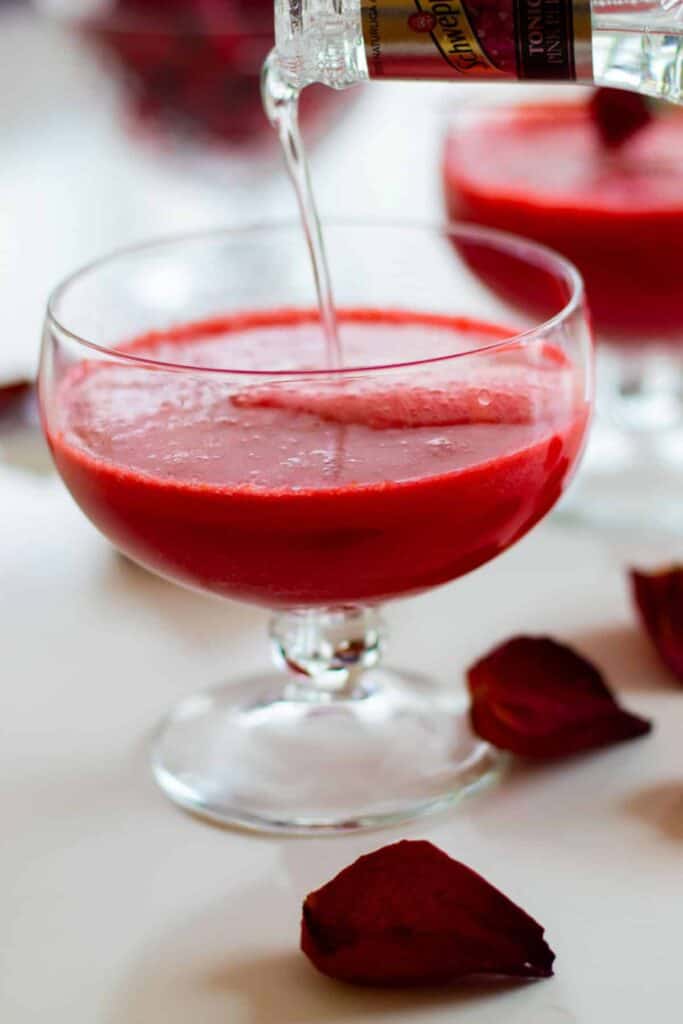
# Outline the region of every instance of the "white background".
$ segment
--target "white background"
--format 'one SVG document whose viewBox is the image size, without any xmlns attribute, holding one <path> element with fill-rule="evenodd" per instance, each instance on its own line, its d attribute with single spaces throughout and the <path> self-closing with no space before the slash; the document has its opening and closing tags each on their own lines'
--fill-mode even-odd
<svg viewBox="0 0 683 1024">
<path fill-rule="evenodd" d="M 449 587 L 387 610 L 394 637 L 392 660 L 432 671 L 457 684 L 464 665 L 515 631 L 546 632 L 573 643 L 597 660 L 629 706 L 657 721 L 653 737 L 554 767 L 514 770 L 498 787 L 465 803 L 455 812 L 384 833 L 311 840 L 254 837 L 208 826 L 173 809 L 155 789 L 145 762 L 148 734 L 167 707 L 193 689 L 265 662 L 264 616 L 251 608 L 205 599 L 167 584 L 120 560 L 82 516 L 53 475 L 30 473 L 0 440 L 0 681 L 0 1020 L 5 1024 L 364 1024 L 441 1021 L 468 1024 L 679 1024 L 682 1016 L 681 919 L 683 912 L 683 691 L 660 667 L 634 621 L 625 578 L 625 564 L 669 557 L 673 546 L 663 538 L 596 536 L 547 523 L 496 562 Z M 45 292 L 64 271 L 110 247 L 154 233 L 228 222 L 250 202 L 211 172 L 203 180 L 180 169 L 161 171 L 158 160 L 126 143 L 115 124 L 114 101 L 97 74 L 63 39 L 16 14 L 0 22 L 0 375 L 33 369 Z M 489 878 L 543 923 L 557 959 L 555 979 L 527 986 L 390 994 L 339 987 L 316 975 L 296 949 L 301 898 L 360 854 L 401 837 L 427 837 Z M 437 165 L 443 90 L 401 86 L 368 92 L 314 156 L 323 211 L 430 216 L 440 210 Z M 291 211 L 291 199 L 278 176 L 258 190 L 258 213 L 278 215 Z"/>
</svg>

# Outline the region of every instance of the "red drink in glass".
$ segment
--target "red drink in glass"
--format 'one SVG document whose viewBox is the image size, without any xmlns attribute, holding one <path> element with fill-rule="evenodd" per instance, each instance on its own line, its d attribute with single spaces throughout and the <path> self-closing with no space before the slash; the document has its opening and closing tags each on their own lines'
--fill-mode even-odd
<svg viewBox="0 0 683 1024">
<path fill-rule="evenodd" d="M 455 119 L 447 141 L 443 169 L 446 203 L 451 216 L 519 233 L 556 248 L 575 262 L 583 274 L 599 344 L 598 388 L 600 416 L 593 434 L 581 480 L 565 508 L 571 517 L 599 526 L 653 529 L 658 526 L 679 533 L 683 519 L 680 482 L 683 476 L 683 406 L 680 383 L 683 366 L 683 302 L 677 272 L 683 258 L 683 114 L 675 109 L 661 112 L 615 149 L 603 144 L 588 100 L 474 109 Z M 496 267 L 487 269 L 487 286 L 496 287 Z M 509 290 L 509 281 L 498 279 L 497 288 Z M 523 281 L 515 287 L 520 297 L 526 292 Z"/>
<path fill-rule="evenodd" d="M 155 777 L 172 800 L 211 818 L 267 830 L 332 831 L 395 821 L 444 805 L 493 775 L 498 755 L 471 731 L 466 703 L 457 687 L 382 665 L 383 632 L 377 604 L 451 581 L 506 550 L 550 510 L 567 484 L 583 447 L 592 399 L 592 350 L 580 278 L 565 260 L 531 243 L 479 229 L 331 224 L 325 233 L 335 286 L 343 364 L 329 367 L 307 250 L 298 225 L 236 230 L 167 241 L 116 254 L 78 273 L 58 289 L 50 302 L 40 374 L 41 411 L 56 465 L 82 510 L 121 551 L 174 581 L 273 608 L 270 635 L 280 673 L 272 671 L 187 698 L 159 732 L 152 755 Z M 472 279 L 473 266 L 506 267 L 511 302 Z M 518 281 L 534 282 L 534 308 L 518 301 Z"/>
<path fill-rule="evenodd" d="M 560 351 L 549 347 L 544 353 L 512 351 L 507 360 L 499 356 L 452 380 L 416 371 L 412 383 L 386 384 L 380 379 L 337 387 L 325 382 L 249 385 L 121 366 L 80 365 L 65 378 L 58 397 L 59 410 L 48 436 L 59 471 L 81 507 L 118 547 L 154 570 L 202 590 L 278 608 L 375 602 L 433 587 L 464 574 L 505 549 L 535 524 L 556 501 L 576 460 L 585 428 L 586 409 L 575 393 L 573 371 Z M 255 368 L 271 366 L 285 346 L 302 367 L 315 360 L 319 344 L 317 316 L 259 314 L 253 327 L 244 327 L 250 317 L 188 326 L 170 338 L 131 346 L 137 356 L 207 367 L 249 362 Z M 346 357 L 362 367 L 375 360 L 451 353 L 508 336 L 502 328 L 418 315 L 359 311 L 340 316 Z"/>
<path fill-rule="evenodd" d="M 657 117 L 615 152 L 602 145 L 587 103 L 555 103 L 486 109 L 456 122 L 445 146 L 444 175 L 446 203 L 450 216 L 530 237 L 567 255 L 582 272 L 599 339 L 621 344 L 640 345 L 683 339 L 683 306 L 677 272 L 683 258 L 683 113 L 675 111 Z"/>
</svg>

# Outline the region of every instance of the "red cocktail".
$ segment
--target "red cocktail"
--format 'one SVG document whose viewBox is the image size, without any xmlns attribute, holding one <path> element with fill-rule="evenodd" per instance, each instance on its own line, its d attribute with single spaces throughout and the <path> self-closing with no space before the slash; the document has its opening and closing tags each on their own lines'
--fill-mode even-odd
<svg viewBox="0 0 683 1024">
<path fill-rule="evenodd" d="M 122 552 L 177 582 L 277 609 L 272 629 L 277 651 L 294 675 L 284 695 L 271 678 L 219 691 L 198 716 L 182 711 L 158 741 L 156 775 L 175 799 L 219 818 L 273 828 L 334 828 L 398 817 L 441 803 L 491 770 L 491 753 L 469 733 L 450 699 L 376 665 L 380 651 L 376 604 L 454 580 L 504 550 L 532 527 L 561 496 L 583 446 L 590 400 L 590 350 L 578 280 L 568 264 L 531 245 L 489 234 L 373 227 L 332 229 L 332 259 L 341 289 L 339 315 L 345 369 L 326 371 L 318 315 L 307 305 L 304 254 L 290 229 L 208 236 L 124 253 L 85 271 L 62 287 L 53 300 L 40 374 L 45 430 L 60 474 L 83 510 Z M 453 255 L 464 246 L 467 252 L 514 261 L 553 284 L 547 321 L 531 327 L 482 290 L 469 294 L 467 263 Z M 419 303 L 425 313 L 406 309 L 403 273 L 414 274 L 413 257 L 440 283 L 437 301 Z M 238 762 L 217 782 L 213 760 L 219 734 Z M 371 790 L 360 796 L 360 766 L 374 773 Z M 333 764 L 333 779 L 321 778 L 315 760 Z M 375 260 L 373 306 L 368 308 L 368 272 Z M 387 770 L 406 756 L 411 766 Z"/>
<path fill-rule="evenodd" d="M 585 409 L 576 402 L 574 372 L 559 349 L 551 347 L 528 360 L 517 350 L 479 363 L 471 374 L 414 372 L 411 380 L 367 379 L 357 386 L 317 381 L 243 386 L 193 375 L 142 371 L 137 366 L 78 366 L 66 377 L 57 396 L 59 411 L 48 437 L 61 475 L 83 509 L 123 551 L 164 575 L 218 594 L 277 607 L 301 607 L 382 600 L 434 586 L 466 573 L 519 538 L 554 504 L 575 461 L 584 432 Z M 316 315 L 264 313 L 248 327 L 249 316 L 186 326 L 181 341 L 161 339 L 129 347 L 137 356 L 199 366 L 258 364 L 274 366 L 283 347 L 301 366 L 320 357 Z M 372 365 L 379 351 L 388 362 L 454 352 L 507 336 L 501 329 L 472 322 L 372 311 L 340 312 L 346 356 L 361 366 Z"/>
<path fill-rule="evenodd" d="M 683 349 L 683 301 L 678 281 L 678 268 L 683 256 L 683 116 L 674 110 L 657 116 L 616 149 L 604 146 L 587 99 L 582 101 L 479 108 L 455 120 L 447 141 L 443 168 L 446 203 L 449 213 L 465 220 L 519 233 L 557 249 L 576 263 L 583 276 L 600 346 L 598 384 L 600 417 L 573 506 L 573 513 L 594 522 L 637 526 L 658 524 L 679 530 L 683 514 L 680 492 L 683 413 L 680 392 Z M 496 285 L 489 274 L 488 287 Z"/>
<path fill-rule="evenodd" d="M 447 210 L 452 217 L 517 233 L 555 248 L 576 263 L 584 277 L 592 316 L 600 339 L 620 344 L 649 345 L 671 340 L 683 345 L 683 305 L 677 270 L 683 258 L 683 114 L 675 111 L 659 116 L 616 151 L 603 147 L 587 102 L 553 103 L 492 109 L 455 126 L 446 143 L 444 175 Z"/>
</svg>

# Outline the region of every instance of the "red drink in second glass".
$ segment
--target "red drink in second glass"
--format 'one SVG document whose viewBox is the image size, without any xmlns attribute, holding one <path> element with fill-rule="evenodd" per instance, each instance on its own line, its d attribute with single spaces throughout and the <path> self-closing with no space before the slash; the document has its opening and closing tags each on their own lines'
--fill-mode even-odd
<svg viewBox="0 0 683 1024">
<path fill-rule="evenodd" d="M 75 365 L 62 381 L 49 439 L 59 471 L 82 508 L 119 548 L 158 572 L 205 590 L 275 608 L 371 602 L 432 587 L 462 575 L 501 552 L 533 526 L 556 502 L 580 451 L 587 415 L 585 401 L 576 394 L 573 369 L 559 349 L 537 344 L 471 360 L 444 359 L 402 380 L 384 372 L 338 383 L 319 378 L 246 380 L 214 373 L 178 374 L 133 363 Z M 135 342 L 127 350 L 135 356 L 193 366 L 276 369 L 285 352 L 290 370 L 294 350 L 299 371 L 319 364 L 319 329 L 312 314 L 260 314 L 197 324 Z M 416 314 L 357 311 L 341 315 L 347 364 L 365 366 L 442 355 L 493 344 L 510 333 L 492 325 Z"/>
<path fill-rule="evenodd" d="M 683 258 L 683 116 L 675 111 L 658 117 L 616 151 L 607 150 L 601 143 L 586 103 L 557 103 L 486 110 L 454 127 L 446 146 L 444 178 L 447 207 L 453 217 L 518 233 L 553 247 L 574 261 L 583 274 L 598 336 L 622 344 L 642 344 L 683 338 L 683 309 L 678 272 Z"/>
</svg>

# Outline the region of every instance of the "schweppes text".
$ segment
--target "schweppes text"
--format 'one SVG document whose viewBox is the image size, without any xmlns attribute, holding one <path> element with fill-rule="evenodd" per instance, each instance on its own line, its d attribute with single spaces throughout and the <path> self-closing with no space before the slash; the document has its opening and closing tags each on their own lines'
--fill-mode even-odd
<svg viewBox="0 0 683 1024">
<path fill-rule="evenodd" d="M 590 0 L 476 0 L 417 0 L 361 0 L 363 31 L 369 73 L 371 77 L 443 79 L 453 75 L 495 79 L 501 78 L 583 80 L 590 77 Z M 581 51 L 580 69 L 582 74 L 577 75 L 577 46 Z"/>
</svg>

